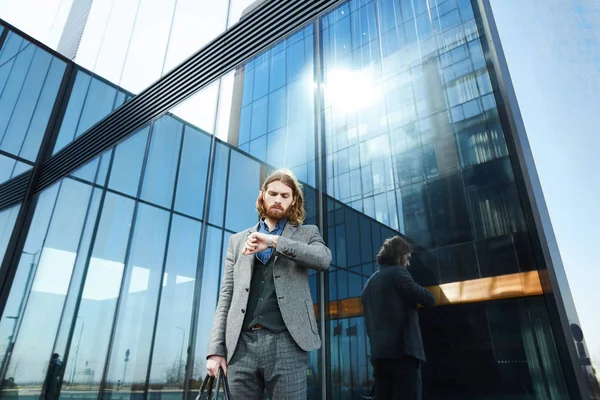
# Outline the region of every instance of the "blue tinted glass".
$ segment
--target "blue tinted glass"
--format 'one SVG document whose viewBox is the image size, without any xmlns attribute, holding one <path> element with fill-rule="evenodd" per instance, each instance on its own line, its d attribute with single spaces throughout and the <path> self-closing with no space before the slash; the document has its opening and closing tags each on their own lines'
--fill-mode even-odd
<svg viewBox="0 0 600 400">
<path fill-rule="evenodd" d="M 254 71 L 253 94 L 253 98 L 255 101 L 259 99 L 267 94 L 269 90 L 269 62 L 265 61 L 255 66 Z"/>
<path fill-rule="evenodd" d="M 250 134 L 252 117 L 252 105 L 248 105 L 241 109 L 240 122 L 238 142 L 239 145 L 249 142 L 250 138 Z"/>
<path fill-rule="evenodd" d="M 44 83 L 44 85 L 36 106 L 35 111 L 28 129 L 26 138 L 20 152 L 21 157 L 34 161 L 36 159 L 41 142 L 52 110 L 55 102 L 56 98 L 64 73 L 66 65 L 64 62 L 55 58 L 52 62 Z"/>
<path fill-rule="evenodd" d="M 285 87 L 274 92 L 269 95 L 268 125 L 268 130 L 269 132 L 280 128 L 286 125 L 286 92 Z"/>
<path fill-rule="evenodd" d="M 0 96 L 0 110 L 3 110 L 0 114 L 0 140 L 4 141 L 7 136 L 7 128 L 14 114 L 18 104 L 19 97 L 26 82 L 27 75 L 37 49 L 33 46 L 29 46 L 17 55 L 14 61 L 11 65 L 12 70 L 6 77 L 7 81 Z"/>
<path fill-rule="evenodd" d="M 17 56 L 20 50 L 23 50 L 27 47 L 35 47 L 14 32 L 8 32 L 7 36 L 3 45 L 0 51 L 0 65 L 3 65 L 13 59 Z"/>
<path fill-rule="evenodd" d="M 174 215 L 171 227 L 160 303 L 156 334 L 153 346 L 152 364 L 150 376 L 150 385 L 163 383 L 166 375 L 173 382 L 177 382 L 178 388 L 182 388 L 185 376 L 186 347 L 190 336 L 189 327 L 191 319 L 199 251 L 201 223 L 178 215 Z"/>
<path fill-rule="evenodd" d="M 71 91 L 67 108 L 64 115 L 63 120 L 55 146 L 54 150 L 54 154 L 56 153 L 74 139 L 80 116 L 90 82 L 91 77 L 86 73 L 82 71 L 78 71 L 74 85 Z"/>
<path fill-rule="evenodd" d="M 171 208 L 173 200 L 173 193 L 182 137 L 183 123 L 168 115 L 153 123 L 149 152 L 146 163 L 144 179 L 142 189 L 141 198 L 150 202 L 167 208 Z"/>
<path fill-rule="evenodd" d="M 267 151 L 267 162 L 272 165 L 276 167 L 281 167 L 284 165 L 285 155 L 285 138 L 286 136 L 285 129 L 279 129 L 268 134 Z"/>
<path fill-rule="evenodd" d="M 293 81 L 301 77 L 303 71 L 306 63 L 305 56 L 304 51 L 305 53 L 304 45 L 303 41 L 300 41 L 287 48 L 286 55 L 287 53 L 287 79 L 288 83 Z"/>
<path fill-rule="evenodd" d="M 55 335 L 39 335 L 40 326 L 47 327 L 51 332 L 56 332 L 74 267 L 83 227 L 91 198 L 92 187 L 66 178 L 60 185 L 59 194 L 53 209 L 51 221 L 46 232 L 40 232 L 44 237 L 44 246 L 31 255 L 23 253 L 24 263 L 20 263 L 20 268 L 25 268 L 31 280 L 32 288 L 27 298 L 27 306 L 20 317 L 19 336 L 12 353 L 9 366 L 13 371 L 15 366 L 26 361 L 35 368 L 29 369 L 19 369 L 15 378 L 22 381 L 43 383 L 47 360 L 46 355 L 51 354 Z M 39 356 L 32 356 L 32 350 Z"/>
<path fill-rule="evenodd" d="M 17 205 L 0 211 L 0 259 L 3 259 L 9 242 L 18 213 L 20 209 L 20 205 Z"/>
<path fill-rule="evenodd" d="M 208 342 L 219 291 L 219 277 L 222 270 L 223 262 L 222 257 L 223 251 L 222 247 L 228 245 L 222 242 L 223 230 L 208 226 L 206 232 L 206 250 L 202 262 L 201 288 L 200 295 L 200 304 L 198 312 L 197 337 L 195 352 L 195 360 L 202 360 L 200 365 L 194 367 L 195 375 L 198 376 L 205 373 L 203 365 L 207 355 Z"/>
<path fill-rule="evenodd" d="M 175 203 L 175 210 L 179 211 L 198 218 L 202 219 L 207 178 L 209 154 L 211 140 L 211 136 L 189 126 L 185 126 L 184 132 L 183 145 L 179 170 Z"/>
<path fill-rule="evenodd" d="M 244 73 L 244 83 L 242 95 L 242 106 L 245 106 L 249 104 L 253 101 L 254 74 L 254 69 L 245 68 Z"/>
<path fill-rule="evenodd" d="M 209 216 L 208 218 L 210 223 L 219 226 L 223 226 L 224 220 L 225 201 L 226 201 L 225 195 L 228 172 L 229 156 L 229 151 L 228 147 L 220 143 L 217 143 L 215 150 L 210 198 Z"/>
<path fill-rule="evenodd" d="M 102 119 L 112 111 L 116 94 L 117 94 L 116 88 L 97 78 L 92 78 L 84 103 L 76 133 L 76 138 Z"/>
<path fill-rule="evenodd" d="M 263 98 L 254 102 L 252 108 L 252 122 L 251 126 L 250 139 L 254 139 L 259 137 L 267 133 L 267 123 L 268 101 L 268 97 L 263 97 Z"/>
<path fill-rule="evenodd" d="M 270 90 L 271 92 L 278 89 L 283 86 L 286 82 L 286 51 L 282 50 L 274 54 L 270 61 Z"/>
<path fill-rule="evenodd" d="M 135 134 L 124 142 L 118 145 L 115 149 L 113 163 L 108 185 L 110 188 L 132 196 L 137 196 L 143 160 L 145 155 L 149 129 L 145 128 L 140 132 Z"/>
<path fill-rule="evenodd" d="M 15 100 L 14 107 L 7 107 L 7 111 L 12 108 L 12 113 L 8 121 L 5 134 L 0 147 L 3 150 L 13 154 L 20 154 L 31 120 L 32 116 L 35 111 L 52 59 L 50 55 L 42 50 L 36 49 L 26 76 L 18 96 Z"/>
<path fill-rule="evenodd" d="M 120 295 L 117 321 L 112 341 L 110 361 L 108 365 L 107 382 L 116 382 L 121 380 L 121 387 L 128 390 L 137 391 L 144 390 L 134 382 L 145 382 L 149 360 L 159 292 L 164 274 L 163 270 L 169 219 L 168 212 L 140 203 L 138 207 L 128 261 L 123 276 L 123 290 Z M 122 357 L 135 366 L 124 371 Z"/>
<path fill-rule="evenodd" d="M 231 155 L 231 162 L 232 168 L 230 172 L 227 199 L 227 211 L 225 228 L 237 232 L 247 228 L 256 223 L 258 219 L 255 207 L 257 195 L 260 189 L 260 164 L 257 162 L 246 157 L 240 153 L 234 151 Z"/>
<path fill-rule="evenodd" d="M 266 160 L 267 146 L 267 136 L 265 135 L 261 137 L 250 142 L 249 153 L 260 160 Z"/>
</svg>

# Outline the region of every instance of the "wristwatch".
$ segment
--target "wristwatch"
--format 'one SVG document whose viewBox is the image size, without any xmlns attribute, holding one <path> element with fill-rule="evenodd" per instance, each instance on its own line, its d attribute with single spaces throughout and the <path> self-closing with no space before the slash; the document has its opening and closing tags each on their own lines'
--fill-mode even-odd
<svg viewBox="0 0 600 400">
<path fill-rule="evenodd" d="M 269 235 L 268 238 L 268 242 L 267 244 L 268 248 L 272 248 L 273 246 L 273 235 Z"/>
</svg>

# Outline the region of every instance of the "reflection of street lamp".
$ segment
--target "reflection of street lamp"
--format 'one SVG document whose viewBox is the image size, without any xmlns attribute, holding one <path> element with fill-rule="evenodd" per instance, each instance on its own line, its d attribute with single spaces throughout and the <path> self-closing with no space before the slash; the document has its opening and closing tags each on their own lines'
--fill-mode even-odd
<svg viewBox="0 0 600 400">
<path fill-rule="evenodd" d="M 71 385 L 74 385 L 74 381 L 76 373 L 78 354 L 84 326 L 84 320 L 81 316 L 77 316 L 77 319 L 81 319 L 82 320 L 78 342 L 75 354 L 75 357 L 72 369 L 71 380 Z"/>
<path fill-rule="evenodd" d="M 182 332 L 182 336 L 180 354 L 179 363 L 177 377 L 178 383 L 182 382 L 181 381 L 182 358 L 184 342 L 186 333 L 185 329 L 178 327 L 174 327 L 177 329 L 181 330 Z"/>
<path fill-rule="evenodd" d="M 121 385 L 122 388 L 124 386 L 126 373 L 127 366 L 128 360 L 129 362 L 130 351 L 131 350 L 127 349 L 125 355 L 124 361 L 125 363 L 124 368 L 123 379 Z"/>
</svg>

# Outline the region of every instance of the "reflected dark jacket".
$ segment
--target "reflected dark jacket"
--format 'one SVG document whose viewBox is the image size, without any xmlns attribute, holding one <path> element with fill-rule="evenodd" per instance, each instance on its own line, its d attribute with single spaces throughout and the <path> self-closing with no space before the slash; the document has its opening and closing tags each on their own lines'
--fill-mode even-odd
<svg viewBox="0 0 600 400">
<path fill-rule="evenodd" d="M 364 310 L 367 333 L 369 337 L 372 359 L 388 358 L 400 358 L 407 355 L 425 361 L 425 356 L 422 339 L 417 308 L 418 304 L 425 306 L 435 306 L 435 298 L 430 291 L 418 285 L 413 279 L 411 275 L 405 268 L 396 266 L 382 266 L 368 280 L 362 292 L 362 301 Z"/>
</svg>

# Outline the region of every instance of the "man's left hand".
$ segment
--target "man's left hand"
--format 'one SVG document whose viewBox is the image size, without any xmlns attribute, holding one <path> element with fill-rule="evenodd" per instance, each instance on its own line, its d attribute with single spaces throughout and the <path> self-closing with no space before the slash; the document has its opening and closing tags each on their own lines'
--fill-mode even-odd
<svg viewBox="0 0 600 400">
<path fill-rule="evenodd" d="M 278 237 L 275 235 L 269 235 L 262 233 L 255 232 L 250 235 L 247 240 L 244 247 L 242 255 L 249 255 L 257 253 L 266 250 L 268 247 L 269 237 L 272 236 L 272 247 L 276 247 Z"/>
</svg>

